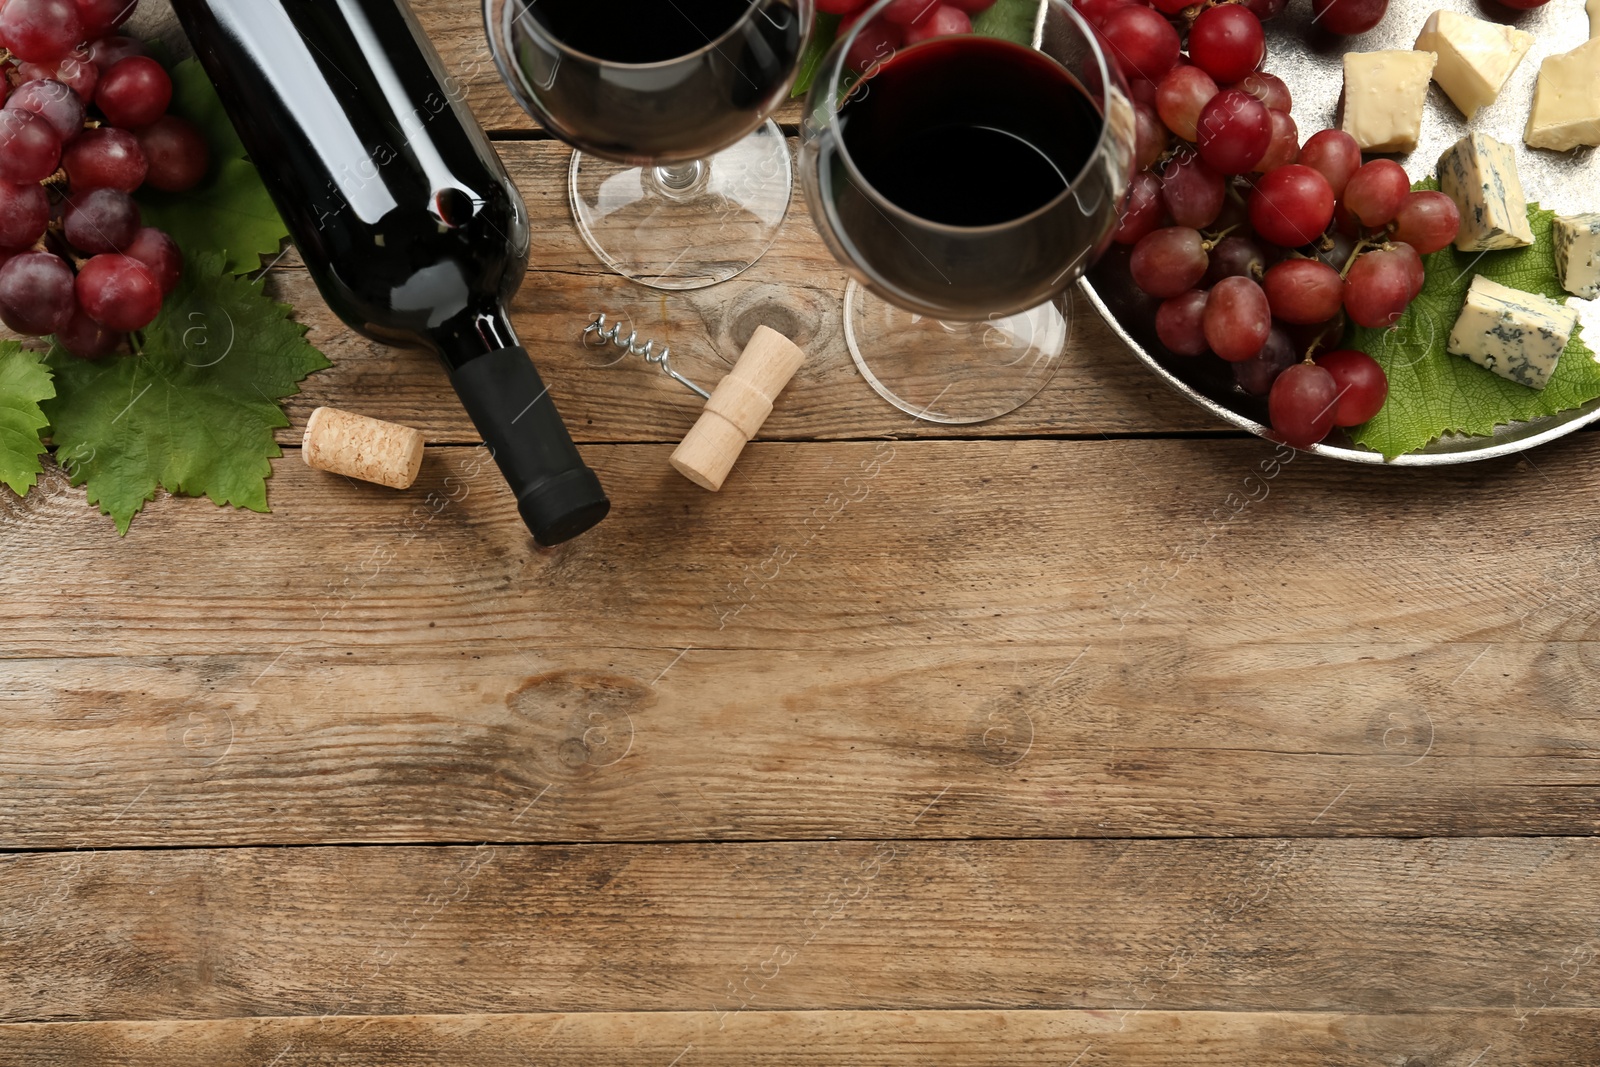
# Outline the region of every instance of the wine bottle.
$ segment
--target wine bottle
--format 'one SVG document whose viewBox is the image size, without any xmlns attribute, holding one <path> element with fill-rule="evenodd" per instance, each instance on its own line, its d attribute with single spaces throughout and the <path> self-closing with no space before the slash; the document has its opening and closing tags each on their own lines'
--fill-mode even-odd
<svg viewBox="0 0 1600 1067">
<path fill-rule="evenodd" d="M 174 0 L 173 7 L 326 301 L 347 325 L 378 342 L 432 350 L 441 357 L 463 404 L 516 495 L 520 513 L 539 544 L 552 545 L 576 536 L 604 519 L 610 504 L 595 474 L 584 464 L 527 352 L 520 346 L 505 310 L 526 269 L 530 238 L 524 203 L 404 0 Z"/>
</svg>

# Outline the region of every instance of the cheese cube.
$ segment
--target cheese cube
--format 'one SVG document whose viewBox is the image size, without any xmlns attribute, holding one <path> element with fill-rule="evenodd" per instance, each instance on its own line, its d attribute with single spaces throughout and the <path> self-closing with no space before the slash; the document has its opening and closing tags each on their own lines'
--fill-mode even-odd
<svg viewBox="0 0 1600 1067">
<path fill-rule="evenodd" d="M 1580 145 L 1600 145 L 1600 38 L 1594 38 L 1570 52 L 1547 57 L 1541 65 L 1524 140 L 1531 147 L 1567 150 Z"/>
<path fill-rule="evenodd" d="M 1473 133 L 1464 137 L 1441 156 L 1438 166 L 1439 187 L 1457 204 L 1461 215 L 1461 225 L 1455 245 L 1464 252 L 1523 247 L 1534 244 L 1534 237 L 1527 216 L 1527 205 L 1510 147 L 1484 134 Z"/>
<path fill-rule="evenodd" d="M 1480 275 L 1473 278 L 1464 307 L 1448 339 L 1447 351 L 1462 356 L 1507 379 L 1535 389 L 1543 389 L 1549 383 L 1564 348 L 1577 325 L 1578 312 L 1542 296 L 1504 286 Z"/>
<path fill-rule="evenodd" d="M 1470 120 L 1479 109 L 1492 103 L 1507 80 L 1534 42 L 1534 36 L 1524 31 L 1447 10 L 1440 10 L 1431 15 L 1416 39 L 1415 48 L 1420 51 L 1432 51 L 1439 55 L 1431 76 Z"/>
<path fill-rule="evenodd" d="M 1428 85 L 1438 55 L 1427 51 L 1378 51 L 1367 53 L 1345 53 L 1344 58 L 1344 99 L 1341 129 L 1353 137 L 1364 152 L 1409 152 L 1417 145 Z"/>
<path fill-rule="evenodd" d="M 1590 299 L 1600 296 L 1600 213 L 1589 213 L 1575 216 L 1559 216 L 1554 220 L 1553 234 L 1556 265 L 1564 288 L 1575 295 Z"/>
</svg>

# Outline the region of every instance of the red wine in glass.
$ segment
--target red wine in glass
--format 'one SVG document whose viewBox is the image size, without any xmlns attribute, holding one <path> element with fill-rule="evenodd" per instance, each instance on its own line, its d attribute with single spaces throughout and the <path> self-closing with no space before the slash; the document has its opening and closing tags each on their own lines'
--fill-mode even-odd
<svg viewBox="0 0 1600 1067">
<path fill-rule="evenodd" d="M 485 0 L 485 16 L 496 61 L 515 96 L 544 127 L 576 148 L 568 191 L 579 230 L 599 258 L 618 272 L 652 287 L 684 289 L 713 284 L 743 271 L 770 246 L 786 213 L 791 189 L 791 161 L 784 135 L 767 117 L 785 99 L 810 32 L 814 0 Z"/>
<path fill-rule="evenodd" d="M 1134 113 L 1119 75 L 1107 62 L 1094 32 L 1066 0 L 1042 0 L 1033 46 L 969 33 L 904 43 L 903 29 L 885 17 L 892 0 L 878 0 L 843 34 L 822 64 L 807 101 L 801 174 L 818 231 L 852 277 L 845 301 L 846 338 L 862 376 L 888 401 L 920 418 L 949 423 L 981 422 L 1017 408 L 1047 383 L 1066 347 L 1070 305 L 1063 293 L 1108 247 L 1132 171 Z"/>
</svg>

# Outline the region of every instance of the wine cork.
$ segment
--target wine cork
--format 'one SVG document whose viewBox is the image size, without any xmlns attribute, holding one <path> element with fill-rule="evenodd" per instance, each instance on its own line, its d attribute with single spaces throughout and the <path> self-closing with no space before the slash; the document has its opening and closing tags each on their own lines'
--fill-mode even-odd
<svg viewBox="0 0 1600 1067">
<path fill-rule="evenodd" d="M 698 485 L 713 492 L 719 491 L 746 444 L 754 437 L 773 410 L 773 402 L 804 361 L 805 353 L 791 341 L 767 326 L 759 326 L 732 371 L 715 389 L 698 422 L 673 453 L 671 463 L 678 471 Z"/>
<path fill-rule="evenodd" d="M 423 457 L 424 439 L 420 432 L 412 428 L 328 407 L 319 407 L 310 415 L 303 438 L 302 458 L 312 468 L 398 489 L 407 489 L 415 482 Z"/>
</svg>

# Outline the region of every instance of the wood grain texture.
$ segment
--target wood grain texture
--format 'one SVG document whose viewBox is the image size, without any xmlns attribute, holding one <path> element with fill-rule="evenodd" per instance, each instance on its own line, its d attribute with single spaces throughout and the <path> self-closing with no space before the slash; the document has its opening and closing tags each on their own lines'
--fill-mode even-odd
<svg viewBox="0 0 1600 1067">
<path fill-rule="evenodd" d="M 7 964 L 0 976 L 0 1021 L 619 1010 L 729 1013 L 782 1009 L 953 1009 L 1004 1008 L 1384 1012 L 1493 1008 L 1510 1028 L 1548 1007 L 1600 1009 L 1600 950 L 1590 891 L 1600 875 L 1600 843 L 1588 838 L 1393 841 L 808 843 L 183 850 L 0 857 L 7 897 Z"/>
<path fill-rule="evenodd" d="M 0 1051 L 34 1067 L 74 1067 L 89 1063 L 122 1067 L 288 1067 L 333 1063 L 349 1067 L 703 1067 L 773 1067 L 783 1064 L 848 1067 L 1011 1067 L 1041 1063 L 1095 1067 L 1131 1064 L 1157 1067 L 1369 1067 L 1373 1064 L 1461 1065 L 1557 1067 L 1593 1062 L 1600 1010 L 1549 1008 L 1524 1025 L 1498 1011 L 1455 1011 L 1394 1015 L 1374 1014 L 1145 1011 L 1137 1014 L 1069 1011 L 882 1011 L 746 1012 L 727 1020 L 695 1012 L 457 1015 L 0 1025 Z"/>
<path fill-rule="evenodd" d="M 877 836 L 882 818 L 949 787 L 949 801 L 908 836 L 1594 833 L 1600 812 L 1595 656 L 1597 540 L 1587 523 L 1522 502 L 1548 479 L 1576 498 L 1596 491 L 1590 437 L 1546 449 L 1537 472 L 1507 462 L 1448 472 L 1369 472 L 1301 457 L 1282 467 L 1256 442 L 755 444 L 723 494 L 704 494 L 666 467 L 668 446 L 594 446 L 588 453 L 618 501 L 615 515 L 588 537 L 551 553 L 534 552 L 492 467 L 477 449 L 431 449 L 419 486 L 402 494 L 307 470 L 292 453 L 277 464 L 271 518 L 229 514 L 205 502 L 160 500 L 121 542 L 57 477 L 7 517 L 0 647 L 10 662 L 0 730 L 2 843 L 13 846 L 351 841 Z M 507 804 L 551 784 L 559 797 L 515 831 L 494 829 Z M 1065 509 L 1050 486 L 1076 486 L 1084 505 Z M 1268 495 L 1234 514 L 1229 496 L 1265 489 Z"/>
<path fill-rule="evenodd" d="M 603 269 L 579 236 L 570 217 L 565 187 L 569 149 L 554 142 L 511 142 L 497 146 L 527 203 L 535 240 L 531 267 L 512 308 L 515 323 L 578 441 L 678 441 L 700 413 L 704 402 L 637 358 L 624 358 L 618 349 L 585 349 L 578 338 L 599 311 L 673 350 L 673 365 L 708 389 L 728 372 L 758 326 L 767 325 L 797 342 L 809 356 L 761 432 L 762 439 L 859 438 L 891 433 L 906 436 L 1094 435 L 1154 431 L 1222 431 L 1228 428 L 1162 384 L 1112 335 L 1085 300 L 1075 299 L 1071 346 L 1053 382 L 1027 406 L 990 423 L 955 428 L 912 419 L 879 398 L 858 374 L 845 343 L 841 316 L 845 274 L 818 237 L 798 187 L 787 223 L 775 247 L 743 276 L 713 288 L 677 294 L 647 289 Z M 434 442 L 478 441 L 434 357 L 380 347 L 349 330 L 330 313 L 293 253 L 273 271 L 272 290 L 311 330 L 309 337 L 336 365 L 310 378 L 286 407 L 294 426 L 279 433 L 280 443 L 292 444 L 313 407 L 327 404 L 418 427 Z"/>
</svg>

